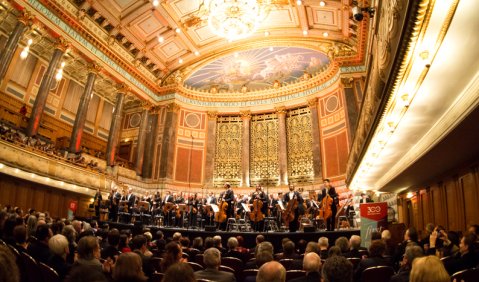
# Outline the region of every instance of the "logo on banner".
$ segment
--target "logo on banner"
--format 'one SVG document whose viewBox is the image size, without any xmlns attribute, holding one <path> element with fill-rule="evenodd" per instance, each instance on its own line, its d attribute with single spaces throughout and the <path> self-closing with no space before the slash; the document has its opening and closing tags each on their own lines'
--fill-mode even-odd
<svg viewBox="0 0 479 282">
<path fill-rule="evenodd" d="M 367 215 L 377 215 L 381 213 L 381 207 L 379 206 L 369 206 L 371 207 L 367 207 Z"/>
</svg>

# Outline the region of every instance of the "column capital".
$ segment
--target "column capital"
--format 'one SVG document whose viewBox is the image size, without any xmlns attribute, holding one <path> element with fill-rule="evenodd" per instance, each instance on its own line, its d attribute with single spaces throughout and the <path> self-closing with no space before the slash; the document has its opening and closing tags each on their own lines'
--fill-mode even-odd
<svg viewBox="0 0 479 282">
<path fill-rule="evenodd" d="M 94 61 L 88 63 L 87 68 L 88 72 L 93 74 L 98 75 L 99 71 L 100 73 L 103 68 L 99 65 L 99 64 Z"/>
<path fill-rule="evenodd" d="M 181 108 L 180 105 L 179 105 L 175 103 L 171 103 L 167 105 L 167 111 L 170 112 L 178 113 Z"/>
<path fill-rule="evenodd" d="M 154 106 L 150 104 L 149 113 L 154 114 L 158 114 L 160 112 L 161 108 L 162 107 L 156 106 Z"/>
<path fill-rule="evenodd" d="M 309 99 L 307 101 L 309 107 L 312 108 L 317 107 L 318 102 L 318 98 L 316 97 Z"/>
<path fill-rule="evenodd" d="M 209 119 L 214 120 L 216 120 L 218 116 L 218 112 L 216 111 L 208 111 L 207 114 Z"/>
<path fill-rule="evenodd" d="M 241 119 L 246 120 L 252 119 L 251 118 L 251 111 L 249 110 L 243 110 L 245 111 L 240 111 Z"/>
<path fill-rule="evenodd" d="M 125 83 L 120 83 L 116 85 L 117 92 L 122 93 L 124 93 L 126 96 L 130 90 L 130 87 Z"/>
<path fill-rule="evenodd" d="M 148 101 L 141 101 L 140 103 L 140 107 L 144 110 L 150 110 L 152 108 L 152 104 Z"/>
<path fill-rule="evenodd" d="M 275 111 L 278 116 L 285 116 L 287 112 L 287 110 L 285 106 L 277 106 L 279 107 L 275 107 Z"/>
<path fill-rule="evenodd" d="M 21 22 L 26 25 L 29 26 L 31 26 L 33 23 L 34 18 L 30 12 L 26 10 L 24 10 L 21 14 L 17 16 L 19 22 Z"/>
<path fill-rule="evenodd" d="M 54 49 L 58 49 L 65 53 L 68 49 L 70 47 L 70 43 L 64 38 L 63 37 L 59 37 L 56 42 L 54 47 L 56 48 Z"/>
</svg>

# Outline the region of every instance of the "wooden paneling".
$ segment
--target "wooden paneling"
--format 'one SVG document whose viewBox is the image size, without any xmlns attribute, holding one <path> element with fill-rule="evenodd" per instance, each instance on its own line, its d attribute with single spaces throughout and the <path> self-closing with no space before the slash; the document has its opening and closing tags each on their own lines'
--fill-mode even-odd
<svg viewBox="0 0 479 282">
<path fill-rule="evenodd" d="M 425 225 L 430 222 L 434 224 L 444 226 L 447 230 L 460 231 L 465 231 L 469 225 L 479 223 L 479 209 L 476 207 L 479 202 L 479 173 L 477 167 L 471 167 L 446 177 L 435 183 L 431 183 L 431 186 L 422 188 L 411 200 L 411 205 L 410 209 L 399 206 L 399 220 L 407 225 L 415 226 L 419 230 L 423 230 Z M 406 194 L 400 194 L 401 203 L 407 202 Z"/>
</svg>

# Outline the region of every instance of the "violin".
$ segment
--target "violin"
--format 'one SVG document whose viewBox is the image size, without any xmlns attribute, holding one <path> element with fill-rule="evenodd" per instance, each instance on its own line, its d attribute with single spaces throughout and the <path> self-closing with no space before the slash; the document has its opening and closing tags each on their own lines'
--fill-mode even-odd
<svg viewBox="0 0 479 282">
<path fill-rule="evenodd" d="M 256 223 L 263 220 L 265 216 L 262 212 L 261 209 L 263 205 L 263 203 L 261 200 L 257 199 L 256 198 L 253 202 L 253 210 L 250 214 L 250 220 Z"/>
</svg>

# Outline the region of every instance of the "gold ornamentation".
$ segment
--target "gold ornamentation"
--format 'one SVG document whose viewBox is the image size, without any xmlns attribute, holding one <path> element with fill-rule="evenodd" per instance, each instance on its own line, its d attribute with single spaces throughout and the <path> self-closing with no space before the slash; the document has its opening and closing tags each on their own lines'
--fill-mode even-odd
<svg viewBox="0 0 479 282">
<path fill-rule="evenodd" d="M 229 182 L 232 186 L 239 186 L 241 179 L 241 167 L 242 145 L 242 122 L 241 118 L 232 116 L 234 117 L 218 117 L 217 122 L 216 144 L 213 179 L 215 187 L 221 187 L 225 182 Z"/>
<path fill-rule="evenodd" d="M 207 114 L 209 119 L 217 119 L 218 116 L 218 112 L 216 111 L 208 111 Z"/>
<path fill-rule="evenodd" d="M 89 73 L 91 73 L 98 74 L 103 68 L 97 63 L 93 61 L 94 62 L 88 63 L 87 69 Z"/>
<path fill-rule="evenodd" d="M 59 37 L 55 45 L 55 49 L 58 49 L 64 52 L 65 53 L 68 49 L 70 47 L 70 43 L 64 38 L 63 37 Z"/>
<path fill-rule="evenodd" d="M 275 111 L 278 116 L 283 115 L 283 116 L 286 115 L 287 111 L 286 107 L 284 106 L 279 106 L 281 107 L 277 107 L 276 106 Z"/>
<path fill-rule="evenodd" d="M 307 107 L 301 108 L 289 111 L 286 119 L 288 155 L 288 178 L 290 183 L 313 183 L 314 177 L 312 147 L 311 110 Z"/>
<path fill-rule="evenodd" d="M 120 83 L 116 85 L 117 92 L 121 93 L 125 93 L 123 94 L 128 95 L 129 90 L 130 92 L 130 87 L 125 83 Z"/>
<path fill-rule="evenodd" d="M 181 108 L 180 105 L 179 105 L 175 103 L 171 103 L 167 105 L 167 111 L 170 112 L 178 113 Z"/>
<path fill-rule="evenodd" d="M 30 12 L 26 10 L 24 10 L 18 17 L 18 21 L 21 22 L 27 26 L 31 26 L 33 23 L 34 18 Z"/>
<path fill-rule="evenodd" d="M 251 119 L 251 111 L 247 110 L 245 111 L 240 111 L 241 117 L 243 119 Z"/>
<path fill-rule="evenodd" d="M 259 184 L 267 186 L 277 186 L 279 182 L 279 125 L 277 116 L 274 112 L 270 114 L 256 115 L 252 116 L 251 133 L 251 146 L 250 181 L 252 186 Z"/>
<path fill-rule="evenodd" d="M 145 110 L 151 110 L 152 108 L 152 104 L 148 101 L 141 101 L 140 104 L 141 108 Z"/>
<path fill-rule="evenodd" d="M 308 105 L 310 108 L 317 107 L 318 103 L 318 98 L 316 97 L 312 98 L 307 100 Z"/>
</svg>

